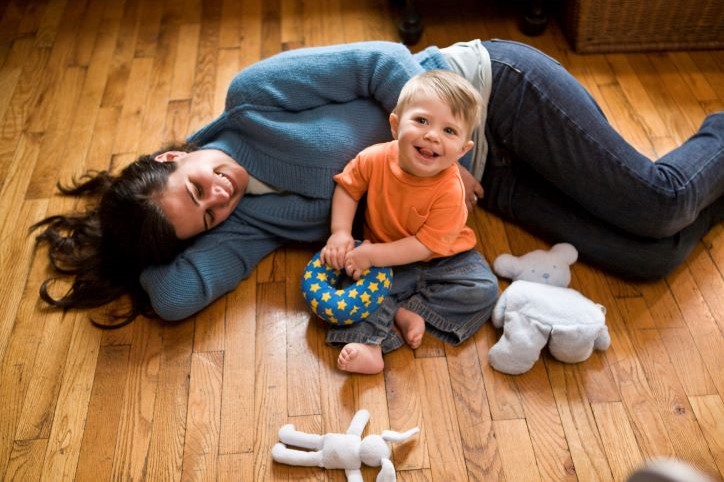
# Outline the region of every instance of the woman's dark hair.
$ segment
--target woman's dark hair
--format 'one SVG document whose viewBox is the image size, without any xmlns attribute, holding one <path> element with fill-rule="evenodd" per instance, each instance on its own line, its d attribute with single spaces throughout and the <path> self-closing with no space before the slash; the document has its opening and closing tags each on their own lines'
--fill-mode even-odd
<svg viewBox="0 0 724 482">
<path fill-rule="evenodd" d="M 64 195 L 83 196 L 93 199 L 84 211 L 48 217 L 31 226 L 30 230 L 42 229 L 36 240 L 36 244 L 48 244 L 50 265 L 58 275 L 44 281 L 39 290 L 41 299 L 53 306 L 61 308 L 93 308 L 105 305 L 125 295 L 129 297 L 131 304 L 128 311 L 110 316 L 121 321 L 113 324 L 100 323 L 91 318 L 92 323 L 105 328 L 114 328 L 126 325 L 140 314 L 152 316 L 153 312 L 147 295 L 140 285 L 139 277 L 143 269 L 150 265 L 170 262 L 188 243 L 176 236 L 174 229 L 155 200 L 165 189 L 169 176 L 176 168 L 176 162 L 157 162 L 154 158 L 160 153 L 170 150 L 190 152 L 198 148 L 190 143 L 171 146 L 156 153 L 141 156 L 115 176 L 106 171 L 90 171 L 67 187 L 58 183 L 58 188 Z M 48 289 L 58 278 L 72 277 L 72 285 L 61 298 L 53 298 Z"/>
</svg>

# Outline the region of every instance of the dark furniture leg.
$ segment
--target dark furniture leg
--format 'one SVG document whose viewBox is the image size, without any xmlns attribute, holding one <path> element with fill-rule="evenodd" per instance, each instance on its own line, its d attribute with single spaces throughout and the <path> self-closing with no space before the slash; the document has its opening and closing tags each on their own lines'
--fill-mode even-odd
<svg viewBox="0 0 724 482">
<path fill-rule="evenodd" d="M 543 33 L 547 27 L 548 19 L 544 5 L 544 0 L 528 0 L 524 6 L 524 10 L 521 16 L 519 29 L 526 35 L 531 36 L 537 36 Z"/>
<path fill-rule="evenodd" d="M 398 25 L 398 30 L 400 37 L 404 44 L 408 45 L 412 45 L 418 42 L 422 33 L 422 24 L 421 19 L 416 10 L 414 0 L 406 0 L 405 5 L 404 14 Z"/>
<path fill-rule="evenodd" d="M 545 31 L 548 21 L 548 17 L 544 4 L 546 0 L 524 0 L 522 7 L 523 11 L 520 17 L 519 28 L 525 35 L 532 36 L 536 36 L 541 34 Z M 403 43 L 407 45 L 412 45 L 418 42 L 422 33 L 423 27 L 421 19 L 416 9 L 414 0 L 404 0 L 404 12 L 402 18 L 398 24 L 398 29 L 399 35 Z M 402 0 L 393 0 L 394 4 L 398 5 L 402 4 Z"/>
</svg>

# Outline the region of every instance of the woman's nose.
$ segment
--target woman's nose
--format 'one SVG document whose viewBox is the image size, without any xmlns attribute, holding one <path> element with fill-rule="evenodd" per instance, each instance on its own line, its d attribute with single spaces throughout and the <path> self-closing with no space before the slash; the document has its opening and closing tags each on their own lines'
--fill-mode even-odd
<svg viewBox="0 0 724 482">
<path fill-rule="evenodd" d="M 226 189 L 225 190 L 222 186 L 216 185 L 211 188 L 209 197 L 208 202 L 213 206 L 224 204 L 228 203 L 230 196 Z"/>
</svg>

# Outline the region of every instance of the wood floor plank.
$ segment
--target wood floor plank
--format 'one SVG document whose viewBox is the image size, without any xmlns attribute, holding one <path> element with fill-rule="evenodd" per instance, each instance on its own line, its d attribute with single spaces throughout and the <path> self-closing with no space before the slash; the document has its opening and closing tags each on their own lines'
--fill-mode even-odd
<svg viewBox="0 0 724 482">
<path fill-rule="evenodd" d="M 249 453 L 253 451 L 255 434 L 255 399 L 254 390 L 249 390 L 255 383 L 256 341 L 255 337 L 257 305 L 256 278 L 252 276 L 244 281 L 232 292 L 227 297 L 227 307 L 225 323 L 224 377 L 223 382 L 219 451 L 221 455 L 236 453 Z"/>
<path fill-rule="evenodd" d="M 451 385 L 444 357 L 416 359 L 421 368 L 418 372 L 418 382 L 422 387 L 422 409 L 424 420 L 423 430 L 427 432 L 426 437 L 431 471 L 434 479 L 447 480 L 465 480 L 466 472 L 459 422 L 456 416 Z"/>
<path fill-rule="evenodd" d="M 122 389 L 127 376 L 130 347 L 108 345 L 100 347 L 93 386 L 88 406 L 87 428 L 84 432 L 79 456 L 78 467 L 75 474 L 75 480 L 92 482 L 99 480 L 107 480 L 111 474 L 117 428 L 120 422 L 122 403 Z"/>
<path fill-rule="evenodd" d="M 192 353 L 194 330 L 193 324 L 188 321 L 164 327 L 162 332 L 163 344 L 163 351 L 159 369 L 159 377 L 158 394 L 155 402 L 145 475 L 147 480 L 179 480 L 182 475 L 182 462 L 186 447 L 186 437 L 189 425 L 187 421 L 191 405 L 189 371 L 193 369 Z"/>
<path fill-rule="evenodd" d="M 614 480 L 624 480 L 637 468 L 641 465 L 644 459 L 638 445 L 625 408 L 621 402 L 596 403 L 591 406 L 602 440 L 602 445 L 606 454 L 609 466 L 613 474 Z"/>
<path fill-rule="evenodd" d="M 69 317 L 74 328 L 60 384 L 60 389 L 48 438 L 41 479 L 51 481 L 55 480 L 62 481 L 71 479 L 76 471 L 92 387 L 100 343 L 101 332 L 86 322 L 84 312 L 78 312 Z"/>
<path fill-rule="evenodd" d="M 255 397 L 254 413 L 255 419 L 254 452 L 254 480 L 267 480 L 272 479 L 270 451 L 277 438 L 278 429 L 287 422 L 288 405 L 286 396 L 287 390 L 286 384 L 287 374 L 285 357 L 280 355 L 285 353 L 286 337 L 286 326 L 284 322 L 285 308 L 285 290 L 284 283 L 263 283 L 257 285 L 257 306 L 254 391 Z"/>
<path fill-rule="evenodd" d="M 493 421 L 494 428 L 499 445 L 506 481 L 532 482 L 541 480 L 536 463 L 533 447 L 524 419 L 519 419 Z"/>
<path fill-rule="evenodd" d="M 683 389 L 677 378 L 669 376 L 674 370 L 660 336 L 657 330 L 639 329 L 632 331 L 642 365 L 659 412 L 665 425 L 668 436 L 678 457 L 682 459 L 692 461 L 695 465 L 716 471 L 716 467 L 689 405 Z"/>
<path fill-rule="evenodd" d="M 688 397 L 692 407 L 718 468 L 719 474 L 714 471 L 708 473 L 715 478 L 724 474 L 724 404 L 720 395 L 707 395 L 703 396 Z M 703 471 L 707 467 L 698 467 Z"/>
<path fill-rule="evenodd" d="M 575 366 L 553 362 L 546 364 L 548 374 L 568 446 L 570 450 L 575 474 L 578 480 L 603 481 L 613 481 L 609 466 L 605 461 L 605 452 L 595 419 L 581 379 Z"/>
<path fill-rule="evenodd" d="M 424 468 L 429 468 L 428 453 L 426 439 L 428 435 L 426 430 L 423 430 L 422 391 L 424 387 L 419 382 L 420 377 L 417 372 L 421 369 L 421 362 L 416 360 L 411 350 L 403 348 L 384 355 L 385 371 L 384 376 L 390 423 L 401 430 L 406 430 L 413 427 L 420 427 L 421 431 L 416 437 L 414 443 L 408 443 L 403 449 L 393 448 L 396 456 L 396 467 L 400 470 L 412 470 Z"/>
<path fill-rule="evenodd" d="M 128 376 L 123 391 L 123 404 L 121 412 L 121 422 L 118 429 L 115 444 L 112 474 L 111 479 L 141 479 L 143 472 L 151 436 L 154 407 L 157 395 L 159 370 L 162 346 L 162 326 L 146 318 L 139 318 L 133 322 L 133 334 L 130 355 Z"/>
<path fill-rule="evenodd" d="M 188 409 L 186 424 L 187 429 L 184 440 L 183 451 L 183 471 L 181 478 L 187 480 L 215 480 L 217 476 L 217 464 L 223 369 L 223 355 L 219 352 L 202 352 L 191 354 L 191 374 L 189 390 Z"/>
<path fill-rule="evenodd" d="M 667 281 L 697 346 L 699 353 L 702 357 L 712 379 L 716 385 L 720 396 L 724 393 L 724 337 L 715 322 L 712 314 L 692 278 L 691 273 L 686 266 L 679 268 L 674 274 L 667 277 Z"/>
<path fill-rule="evenodd" d="M 310 314 L 299 291 L 301 270 L 318 246 L 289 246 L 266 257 L 246 281 L 196 316 L 175 324 L 142 317 L 120 330 L 100 331 L 88 323 L 88 316 L 101 317 L 123 306 L 122 301 L 84 313 L 49 309 L 38 298 L 38 287 L 49 275 L 46 247 L 35 252 L 27 227 L 44 216 L 87 205 L 58 195 L 55 181 L 67 183 L 88 169 L 119 171 L 142 154 L 186 137 L 222 112 L 227 85 L 239 69 L 283 50 L 361 40 L 399 41 L 397 27 L 405 2 L 322 0 L 195 0 L 148 2 L 137 0 L 10 0 L 0 3 L 0 304 L 0 480 L 317 480 L 345 482 L 344 471 L 274 464 L 269 452 L 285 422 L 311 433 L 344 432 L 357 409 L 367 408 L 372 415 L 365 434 L 420 426 L 421 432 L 407 442 L 391 444 L 399 480 L 623 480 L 648 457 L 673 456 L 695 465 L 717 480 L 724 476 L 722 438 L 724 358 L 724 225 L 714 226 L 682 266 L 666 279 L 644 283 L 611 276 L 580 260 L 573 268 L 572 287 L 606 307 L 612 346 L 572 366 L 555 361 L 545 350 L 532 370 L 521 376 L 504 375 L 488 365 L 488 352 L 502 333 L 488 324 L 460 347 L 450 347 L 429 336 L 416 352 L 405 347 L 385 355 L 385 371 L 373 376 L 348 374 L 335 367 L 340 348 L 325 345 L 326 325 Z M 542 35 L 530 38 L 519 31 L 519 5 L 458 0 L 441 7 L 434 2 L 417 2 L 425 30 L 412 52 L 472 38 L 499 38 L 527 43 L 558 60 L 582 82 L 623 137 L 652 158 L 669 151 L 694 133 L 707 114 L 724 109 L 724 50 L 576 54 L 554 17 Z M 469 219 L 479 250 L 490 263 L 501 253 L 521 254 L 550 244 L 519 226 L 476 207 Z M 70 285 L 61 279 L 50 290 L 57 297 Z M 378 469 L 365 466 L 363 480 L 374 480 Z"/>
<path fill-rule="evenodd" d="M 480 366 L 476 346 L 470 342 L 457 347 L 446 347 L 446 355 L 457 416 L 459 423 L 469 480 L 499 480 L 503 478 L 502 464 L 498 446 L 493 427 L 484 380 Z"/>
</svg>

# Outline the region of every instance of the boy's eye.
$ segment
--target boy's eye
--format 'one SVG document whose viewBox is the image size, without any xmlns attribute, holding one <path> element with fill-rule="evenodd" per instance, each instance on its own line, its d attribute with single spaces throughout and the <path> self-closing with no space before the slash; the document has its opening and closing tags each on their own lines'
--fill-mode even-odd
<svg viewBox="0 0 724 482">
<path fill-rule="evenodd" d="M 455 129 L 449 127 L 445 129 L 445 131 L 447 134 L 454 135 L 457 133 Z"/>
<path fill-rule="evenodd" d="M 198 199 L 203 197 L 203 190 L 200 185 L 199 185 L 195 183 L 193 185 L 194 191 Z"/>
<path fill-rule="evenodd" d="M 416 122 L 423 125 L 428 123 L 427 119 L 423 117 L 419 117 L 415 119 Z"/>
</svg>

